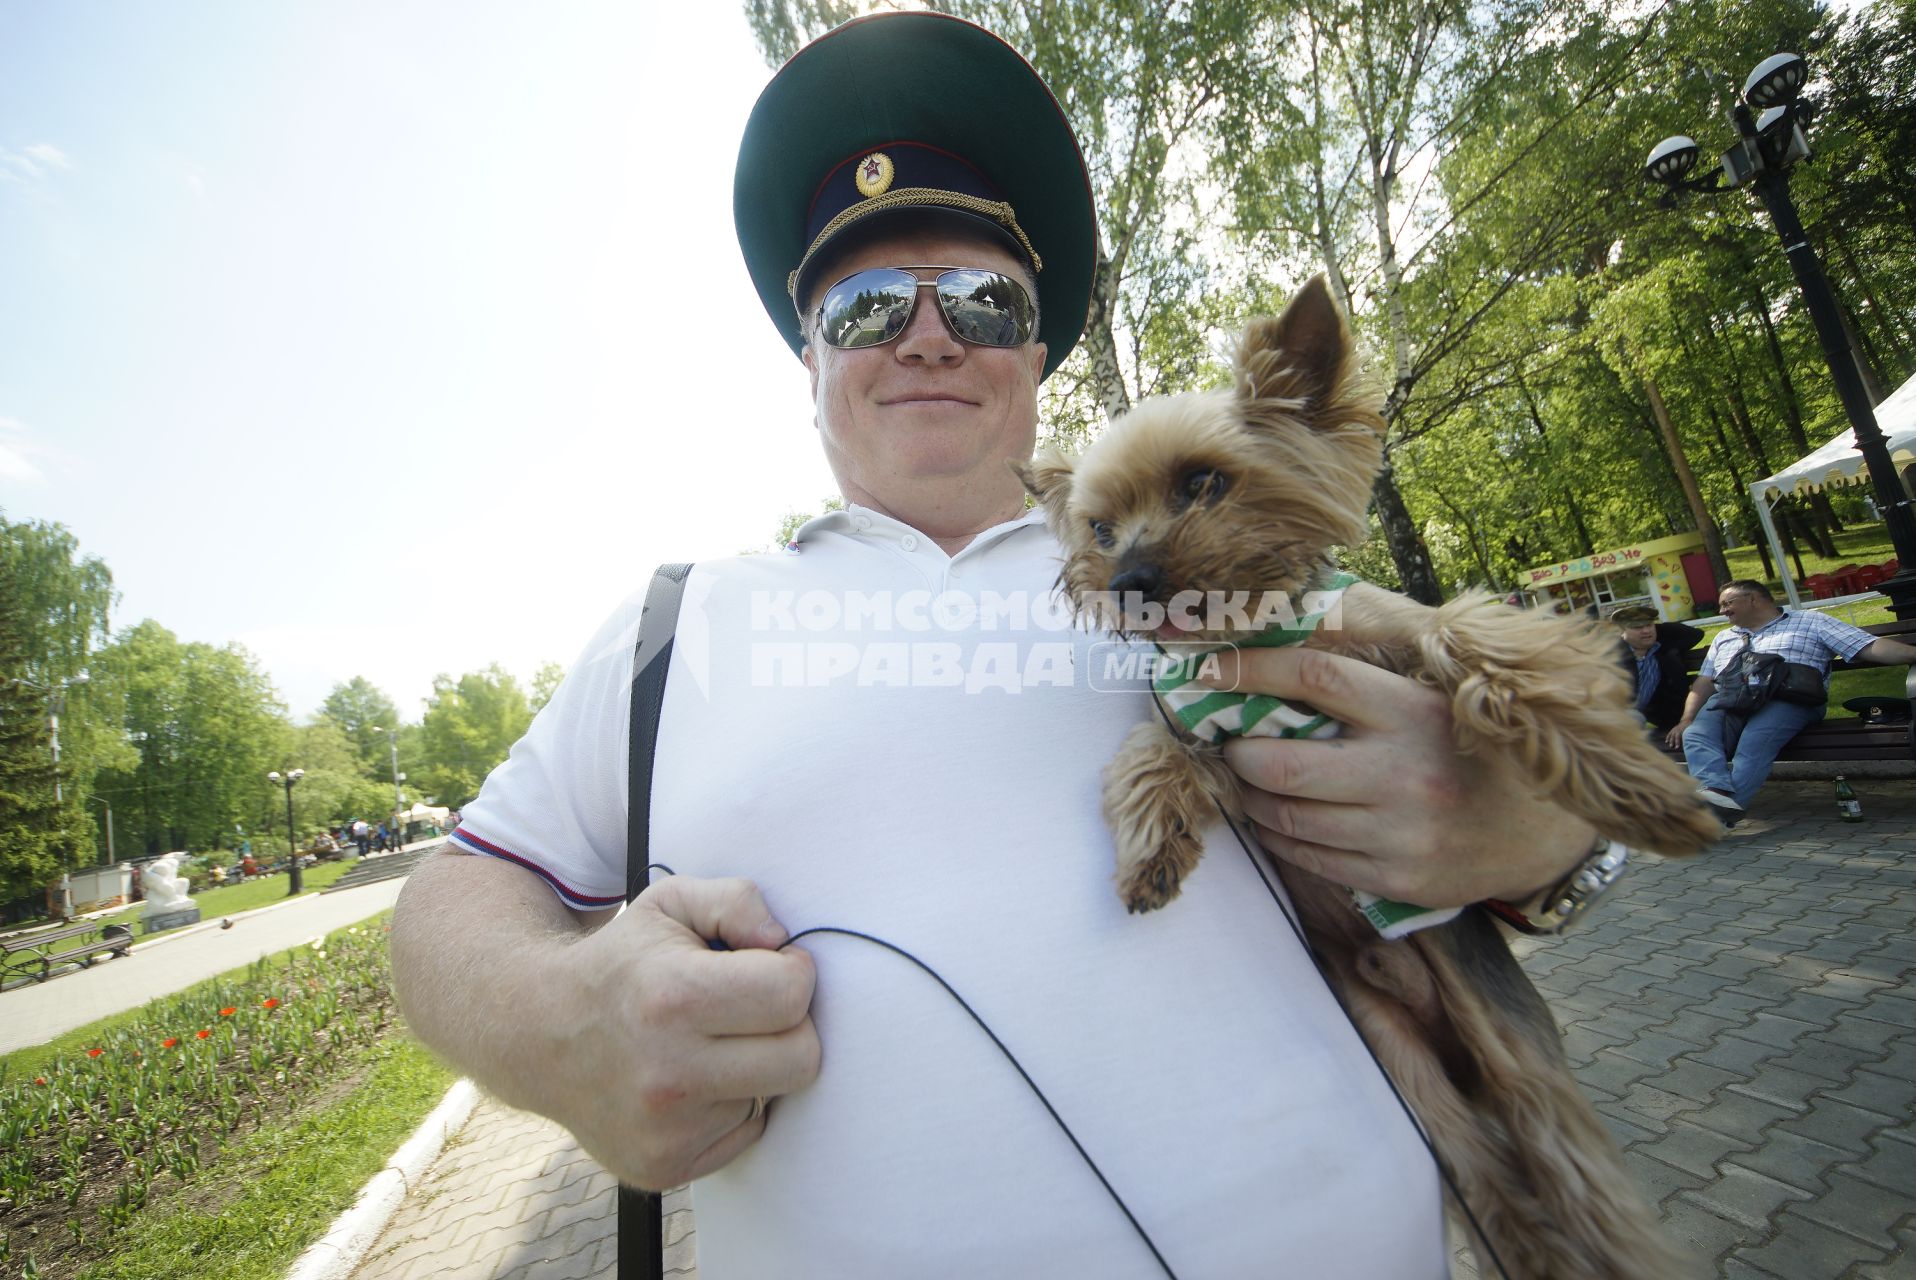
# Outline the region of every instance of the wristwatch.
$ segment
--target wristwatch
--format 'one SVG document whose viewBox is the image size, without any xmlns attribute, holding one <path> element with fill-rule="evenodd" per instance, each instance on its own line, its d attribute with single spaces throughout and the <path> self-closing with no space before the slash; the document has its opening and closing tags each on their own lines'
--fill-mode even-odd
<svg viewBox="0 0 1916 1280">
<path fill-rule="evenodd" d="M 1579 922 L 1594 904 L 1621 876 L 1627 865 L 1628 850 L 1621 842 L 1599 836 L 1598 842 L 1588 855 L 1560 881 L 1539 893 L 1516 904 L 1492 898 L 1482 904 L 1505 923 L 1521 932 L 1532 935 L 1554 935 L 1563 933 Z"/>
</svg>

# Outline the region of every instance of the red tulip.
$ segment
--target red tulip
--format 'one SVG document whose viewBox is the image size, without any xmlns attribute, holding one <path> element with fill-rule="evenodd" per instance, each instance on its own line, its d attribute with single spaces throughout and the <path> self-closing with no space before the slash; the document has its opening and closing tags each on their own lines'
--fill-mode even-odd
<svg viewBox="0 0 1916 1280">
<path fill-rule="evenodd" d="M 100 1048 L 92 1048 L 87 1051 L 88 1058 L 97 1058 L 104 1053 L 104 1049 Z"/>
<path fill-rule="evenodd" d="M 280 1003 L 277 998 L 269 998 L 261 1002 L 262 1007 L 270 1010 L 278 1007 Z"/>
<path fill-rule="evenodd" d="M 162 1043 L 162 1048 L 169 1049 L 177 1046 L 179 1042 L 177 1037 L 165 1039 Z"/>
<path fill-rule="evenodd" d="M 203 1029 L 196 1032 L 196 1038 L 202 1040 L 210 1037 L 212 1033 L 209 1029 Z"/>
<path fill-rule="evenodd" d="M 232 1015 L 237 1012 L 236 1007 L 229 1006 L 220 1010 L 220 1016 L 227 1017 Z"/>
</svg>

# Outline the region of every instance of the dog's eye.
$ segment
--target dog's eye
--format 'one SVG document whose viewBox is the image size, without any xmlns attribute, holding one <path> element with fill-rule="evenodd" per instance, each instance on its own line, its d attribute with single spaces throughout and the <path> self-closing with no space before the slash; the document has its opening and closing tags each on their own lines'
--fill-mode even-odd
<svg viewBox="0 0 1916 1280">
<path fill-rule="evenodd" d="M 1222 473 L 1209 468 L 1200 468 L 1187 473 L 1181 481 L 1181 495 L 1188 504 L 1200 501 L 1215 501 L 1228 488 L 1228 478 Z"/>
<path fill-rule="evenodd" d="M 1091 531 L 1099 546 L 1105 548 L 1112 548 L 1115 544 L 1115 535 L 1113 527 L 1108 522 L 1094 519 L 1089 522 Z"/>
</svg>

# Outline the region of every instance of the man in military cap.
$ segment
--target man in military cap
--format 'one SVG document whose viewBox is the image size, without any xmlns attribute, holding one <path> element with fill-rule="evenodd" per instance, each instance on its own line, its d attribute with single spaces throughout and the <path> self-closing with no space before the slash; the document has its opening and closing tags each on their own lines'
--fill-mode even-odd
<svg viewBox="0 0 1916 1280">
<path fill-rule="evenodd" d="M 1610 620 L 1619 630 L 1619 661 L 1633 677 L 1634 705 L 1660 741 L 1681 718 L 1690 682 L 1685 670 L 1685 655 L 1703 639 L 1703 631 L 1686 623 L 1662 621 L 1656 609 L 1647 605 L 1629 605 L 1612 612 Z"/>
<path fill-rule="evenodd" d="M 703 1276 L 1158 1275 L 1155 1253 L 1190 1275 L 1364 1275 L 1445 1275 L 1438 1181 L 1428 1155 L 1246 858 L 1219 824 L 1210 856 L 1170 909 L 1133 918 L 1118 899 L 1098 798 L 1100 769 L 1151 705 L 1143 679 L 1104 693 L 1085 684 L 1100 639 L 1056 615 L 1057 548 L 1007 465 L 1034 447 L 1038 385 L 1071 351 L 1086 315 L 1097 242 L 1089 184 L 1071 129 L 1036 73 L 990 32 L 936 13 L 892 13 L 848 23 L 805 48 L 773 78 L 745 130 L 734 195 L 739 238 L 762 303 L 809 373 L 820 440 L 849 506 L 804 525 L 790 553 L 699 564 L 688 583 L 662 709 L 650 814 L 650 857 L 667 869 L 624 913 L 627 713 L 639 595 L 610 620 L 460 825 L 448 853 L 415 871 L 394 916 L 394 972 L 408 1020 L 425 1040 L 505 1101 L 555 1117 L 622 1180 L 657 1189 L 693 1179 Z M 1403 678 L 1315 651 L 1272 649 L 1244 659 L 1242 686 L 1306 699 L 1354 726 L 1335 742 L 1241 741 L 1231 748 L 1266 848 L 1360 887 L 1433 906 L 1523 896 L 1574 866 L 1595 833 L 1453 748 L 1445 700 Z M 878 936 L 936 971 L 1018 1059 L 1029 1086 L 946 991 L 898 953 L 842 929 Z M 724 456 L 721 387 L 707 431 Z"/>
</svg>

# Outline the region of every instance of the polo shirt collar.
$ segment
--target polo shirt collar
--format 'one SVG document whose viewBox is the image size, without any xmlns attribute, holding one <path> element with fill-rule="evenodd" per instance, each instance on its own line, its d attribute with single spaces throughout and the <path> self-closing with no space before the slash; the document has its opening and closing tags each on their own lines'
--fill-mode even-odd
<svg viewBox="0 0 1916 1280">
<path fill-rule="evenodd" d="M 913 535 L 935 545 L 928 535 L 908 524 L 882 512 L 855 504 L 848 504 L 844 509 L 825 512 L 802 525 L 793 536 L 793 543 L 802 545 L 807 538 L 825 532 L 834 532 L 867 541 L 895 542 L 907 535 Z M 1018 517 L 982 531 L 958 555 L 963 556 L 983 549 L 1028 526 L 1043 524 L 1043 510 L 1033 507 Z"/>
</svg>

